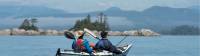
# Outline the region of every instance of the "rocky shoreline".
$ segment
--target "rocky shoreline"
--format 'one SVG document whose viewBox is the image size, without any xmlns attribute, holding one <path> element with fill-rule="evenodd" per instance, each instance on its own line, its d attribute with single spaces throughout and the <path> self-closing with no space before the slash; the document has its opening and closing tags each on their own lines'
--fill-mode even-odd
<svg viewBox="0 0 200 56">
<path fill-rule="evenodd" d="M 67 30 L 61 30 L 61 31 L 49 29 L 47 30 L 39 29 L 39 31 L 29 30 L 25 31 L 24 29 L 19 29 L 16 28 L 12 29 L 8 29 L 0 30 L 0 36 L 12 36 L 10 35 L 19 36 L 62 36 L 64 32 L 65 31 L 69 31 Z M 112 36 L 122 36 L 126 35 L 131 36 L 159 36 L 160 34 L 153 31 L 149 29 L 139 29 L 141 30 L 136 30 L 122 31 L 108 31 L 109 35 Z M 101 32 L 96 31 L 92 31 L 96 34 L 98 34 Z M 72 31 L 70 31 L 74 33 L 76 32 Z"/>
</svg>

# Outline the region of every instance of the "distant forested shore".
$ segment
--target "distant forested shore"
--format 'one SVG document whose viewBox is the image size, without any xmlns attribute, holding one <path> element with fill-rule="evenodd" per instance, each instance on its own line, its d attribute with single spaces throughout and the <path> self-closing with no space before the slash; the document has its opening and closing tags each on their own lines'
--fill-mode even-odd
<svg viewBox="0 0 200 56">
<path fill-rule="evenodd" d="M 164 30 L 160 32 L 161 34 L 166 35 L 200 35 L 200 26 L 184 25 L 182 25 L 174 27 L 169 30 Z"/>
</svg>

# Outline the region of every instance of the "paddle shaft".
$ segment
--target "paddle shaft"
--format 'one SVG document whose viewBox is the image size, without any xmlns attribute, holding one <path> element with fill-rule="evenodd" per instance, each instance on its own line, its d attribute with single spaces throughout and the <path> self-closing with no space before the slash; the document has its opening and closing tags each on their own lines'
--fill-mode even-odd
<svg viewBox="0 0 200 56">
<path fill-rule="evenodd" d="M 84 28 L 84 31 L 88 33 L 93 37 L 99 40 L 100 40 L 93 32 L 86 28 Z"/>
<path fill-rule="evenodd" d="M 122 41 L 126 39 L 128 35 L 127 35 L 119 42 L 117 42 L 119 43 L 115 45 L 118 46 L 120 44 L 121 44 Z"/>
</svg>

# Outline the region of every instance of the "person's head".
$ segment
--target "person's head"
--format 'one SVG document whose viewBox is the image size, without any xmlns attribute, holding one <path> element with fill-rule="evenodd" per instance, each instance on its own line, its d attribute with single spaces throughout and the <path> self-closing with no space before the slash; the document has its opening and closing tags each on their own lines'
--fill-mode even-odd
<svg viewBox="0 0 200 56">
<path fill-rule="evenodd" d="M 77 35 L 78 39 L 83 39 L 83 32 L 79 31 L 77 31 Z"/>
<path fill-rule="evenodd" d="M 104 31 L 101 32 L 101 37 L 103 38 L 107 38 L 108 32 Z"/>
</svg>

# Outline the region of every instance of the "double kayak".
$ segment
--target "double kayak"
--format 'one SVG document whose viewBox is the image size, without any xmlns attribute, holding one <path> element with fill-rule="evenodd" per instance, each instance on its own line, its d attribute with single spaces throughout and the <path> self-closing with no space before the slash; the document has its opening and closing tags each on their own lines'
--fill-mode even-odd
<svg viewBox="0 0 200 56">
<path fill-rule="evenodd" d="M 98 52 L 92 53 L 96 56 L 126 56 L 131 48 L 132 46 L 132 44 L 127 44 L 129 45 L 125 45 L 117 47 L 118 49 L 122 51 L 122 54 L 117 54 L 107 51 L 104 50 L 100 52 Z M 63 49 L 58 48 L 56 55 L 57 56 L 89 56 L 89 54 L 85 52 L 74 52 L 73 50 Z"/>
</svg>

